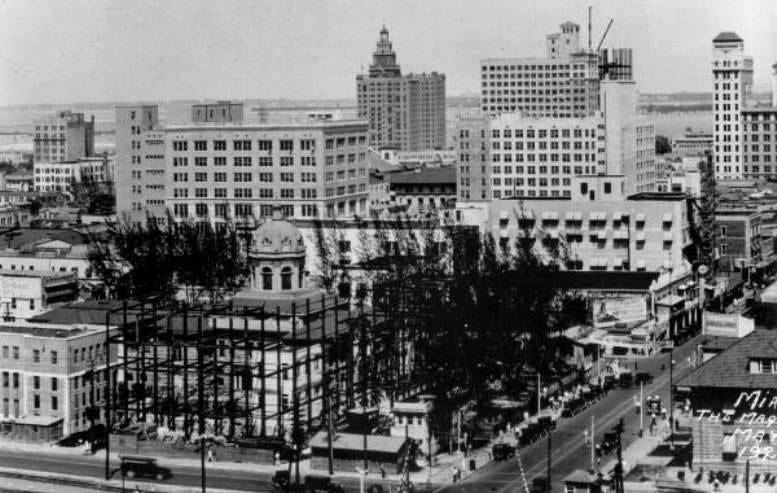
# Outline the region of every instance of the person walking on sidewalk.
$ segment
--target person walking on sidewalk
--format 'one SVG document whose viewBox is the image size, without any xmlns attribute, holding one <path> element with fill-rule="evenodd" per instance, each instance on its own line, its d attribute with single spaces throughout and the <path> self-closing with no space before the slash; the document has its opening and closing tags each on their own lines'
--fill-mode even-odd
<svg viewBox="0 0 777 493">
<path fill-rule="evenodd" d="M 637 416 L 638 415 L 640 414 L 641 406 L 641 402 L 638 395 L 636 394 L 635 394 L 633 400 L 634 398 L 634 403 Z"/>
</svg>

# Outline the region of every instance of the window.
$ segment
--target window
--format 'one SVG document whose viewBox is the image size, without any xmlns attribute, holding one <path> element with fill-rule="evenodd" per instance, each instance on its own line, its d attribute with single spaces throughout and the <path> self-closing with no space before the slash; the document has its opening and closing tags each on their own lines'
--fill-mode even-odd
<svg viewBox="0 0 777 493">
<path fill-rule="evenodd" d="M 195 174 L 195 182 L 206 182 L 207 180 L 207 173 L 203 172 L 198 172 L 196 173 Z"/>
<path fill-rule="evenodd" d="M 226 182 L 227 180 L 227 173 L 223 172 L 217 172 L 213 175 L 214 178 L 214 182 Z"/>
<path fill-rule="evenodd" d="M 282 268 L 281 275 L 281 290 L 292 290 L 292 268 L 287 266 Z"/>
<path fill-rule="evenodd" d="M 226 141 L 224 140 L 216 140 L 214 141 L 213 142 L 213 147 L 214 151 L 226 151 Z"/>
<path fill-rule="evenodd" d="M 33 376 L 33 386 L 34 390 L 39 390 L 40 388 L 40 377 L 36 375 L 37 376 Z"/>
<path fill-rule="evenodd" d="M 13 346 L 13 359 L 18 360 L 19 358 L 19 347 L 17 346 Z"/>
<path fill-rule="evenodd" d="M 226 198 L 227 196 L 227 189 L 225 188 L 214 188 L 214 197 L 217 198 Z"/>
<path fill-rule="evenodd" d="M 199 140 L 198 141 L 194 141 L 194 150 L 197 151 L 207 151 L 207 141 L 203 141 Z"/>
<path fill-rule="evenodd" d="M 214 157 L 214 166 L 226 166 L 226 157 L 224 156 L 216 156 L 218 157 Z"/>
<path fill-rule="evenodd" d="M 262 290 L 272 290 L 273 288 L 272 270 L 268 267 L 264 267 L 262 270 Z"/>
<path fill-rule="evenodd" d="M 8 388 L 9 386 L 9 373 L 7 372 L 3 372 L 2 375 L 2 385 L 4 388 Z"/>
<path fill-rule="evenodd" d="M 56 377 L 52 377 L 51 380 L 51 391 L 56 392 L 58 389 L 58 380 Z"/>
<path fill-rule="evenodd" d="M 237 140 L 233 141 L 233 150 L 238 151 L 250 151 L 251 149 L 251 141 L 249 140 Z"/>
<path fill-rule="evenodd" d="M 294 173 L 288 172 L 284 172 L 280 174 L 280 178 L 281 182 L 285 182 L 289 183 L 294 181 Z"/>
<path fill-rule="evenodd" d="M 173 141 L 173 150 L 176 151 L 187 151 L 187 142 L 185 141 Z"/>
<path fill-rule="evenodd" d="M 288 167 L 293 166 L 293 157 L 291 156 L 284 156 L 280 158 L 280 166 L 283 167 Z"/>
<path fill-rule="evenodd" d="M 347 253 L 349 253 L 351 249 L 351 245 L 350 241 L 344 240 L 340 240 L 338 243 L 339 252 L 342 254 Z"/>
<path fill-rule="evenodd" d="M 2 357 L 7 359 L 9 356 L 9 346 L 2 346 Z"/>
<path fill-rule="evenodd" d="M 35 363 L 39 363 L 40 361 L 40 350 L 38 349 L 33 349 L 33 362 Z"/>
<path fill-rule="evenodd" d="M 259 151 L 272 151 L 272 141 L 270 140 L 260 140 L 258 141 Z"/>
<path fill-rule="evenodd" d="M 40 407 L 40 395 L 36 394 L 35 393 L 33 401 L 33 405 L 34 409 L 39 409 Z"/>
<path fill-rule="evenodd" d="M 54 410 L 58 410 L 58 397 L 56 396 L 52 396 L 51 399 L 51 409 Z"/>
<path fill-rule="evenodd" d="M 12 376 L 13 388 L 19 389 L 19 374 L 17 373 L 13 373 Z"/>
<path fill-rule="evenodd" d="M 725 238 L 726 236 L 727 229 L 726 226 L 720 226 L 720 238 Z"/>
<path fill-rule="evenodd" d="M 293 149 L 293 140 L 280 140 L 279 145 L 280 143 L 280 150 L 283 151 L 292 151 Z"/>
</svg>

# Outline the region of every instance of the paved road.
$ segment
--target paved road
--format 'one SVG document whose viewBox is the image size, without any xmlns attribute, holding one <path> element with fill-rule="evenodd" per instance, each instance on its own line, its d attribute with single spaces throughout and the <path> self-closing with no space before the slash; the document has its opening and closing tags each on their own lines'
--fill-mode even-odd
<svg viewBox="0 0 777 493">
<path fill-rule="evenodd" d="M 0 466 L 18 469 L 22 472 L 31 470 L 104 479 L 104 458 L 85 455 L 74 455 L 30 453 L 0 450 Z M 212 469 L 206 471 L 207 487 L 263 493 L 276 491 L 269 484 L 270 473 L 265 472 L 255 472 L 239 470 Z M 145 483 L 159 483 L 197 488 L 201 483 L 200 468 L 177 466 L 171 467 L 174 476 L 167 480 L 157 482 L 146 478 L 138 479 L 137 482 Z M 358 478 L 349 477 L 335 479 L 345 487 L 347 492 L 359 492 L 359 482 Z M 367 485 L 378 482 L 376 478 L 368 478 Z M 114 473 L 114 479 L 119 479 L 120 475 L 117 469 Z M 127 484 L 132 486 L 134 480 L 127 479 Z M 165 466 L 163 457 L 158 464 Z"/>
<path fill-rule="evenodd" d="M 600 441 L 603 433 L 610 430 L 623 417 L 626 431 L 622 437 L 623 449 L 637 438 L 639 430 L 639 416 L 635 411 L 633 399 L 639 392 L 639 387 L 630 389 L 617 389 L 610 392 L 600 401 L 574 417 L 561 419 L 551 437 L 551 479 L 554 492 L 564 492 L 562 479 L 576 469 L 591 469 L 590 446 L 584 446 L 583 431 L 590 428 L 591 416 L 594 416 L 596 440 Z M 523 491 L 523 485 L 517 461 L 513 460 L 492 463 L 472 475 L 461 483 L 443 488 L 441 492 L 450 493 L 481 492 L 494 491 L 502 493 Z M 638 362 L 638 371 L 647 371 L 655 376 L 654 382 L 644 388 L 644 394 L 660 394 L 664 403 L 668 403 L 669 387 L 669 353 L 663 353 Z M 547 475 L 547 456 L 548 440 L 545 438 L 519 450 L 527 482 L 531 485 L 532 478 Z M 694 349 L 693 340 L 677 348 L 673 353 L 675 362 L 674 373 L 675 381 L 689 372 L 690 368 L 687 359 Z M 601 461 L 603 466 L 610 457 L 603 457 Z M 650 422 L 647 417 L 644 423 L 646 430 Z M 666 368 L 661 371 L 662 363 Z"/>
</svg>

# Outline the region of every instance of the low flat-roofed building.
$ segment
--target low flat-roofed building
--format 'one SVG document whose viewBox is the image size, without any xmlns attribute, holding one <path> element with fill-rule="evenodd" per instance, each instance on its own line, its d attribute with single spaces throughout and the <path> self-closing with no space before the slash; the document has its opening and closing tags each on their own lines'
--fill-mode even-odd
<svg viewBox="0 0 777 493">
<path fill-rule="evenodd" d="M 672 152 L 681 155 L 695 155 L 702 154 L 707 151 L 712 151 L 713 143 L 713 137 L 712 132 L 704 131 L 694 131 L 690 130 L 685 132 L 682 137 L 678 137 L 672 140 Z"/>
<path fill-rule="evenodd" d="M 30 270 L 0 270 L 0 315 L 3 319 L 8 320 L 32 317 L 60 303 L 74 301 L 78 295 L 78 279 L 74 273 Z"/>
<path fill-rule="evenodd" d="M 55 441 L 74 432 L 87 429 L 90 425 L 86 411 L 89 406 L 103 407 L 105 395 L 104 370 L 107 362 L 116 363 L 115 347 L 107 354 L 104 325 L 69 325 L 42 323 L 3 322 L 0 326 L 0 428 L 3 435 L 24 440 Z"/>
<path fill-rule="evenodd" d="M 390 201 L 392 205 L 405 204 L 412 206 L 419 212 L 430 210 L 451 208 L 455 206 L 456 196 L 456 170 L 454 166 L 435 168 L 419 168 L 412 171 L 387 175 L 389 181 Z"/>
<path fill-rule="evenodd" d="M 55 162 L 35 162 L 34 167 L 34 190 L 39 191 L 70 192 L 70 185 L 89 180 L 100 183 L 112 181 L 113 173 L 113 160 L 105 156 L 103 157 L 80 158 L 75 160 Z"/>
<path fill-rule="evenodd" d="M 404 436 L 400 437 L 343 433 L 334 433 L 332 438 L 333 460 L 334 469 L 340 471 L 354 471 L 354 467 L 362 467 L 366 456 L 370 472 L 380 473 L 382 467 L 387 472 L 393 474 L 401 473 L 405 455 L 408 451 L 409 442 Z M 309 443 L 312 450 L 311 469 L 327 470 L 329 453 L 328 448 L 329 441 L 326 431 L 321 431 L 312 437 Z"/>
<path fill-rule="evenodd" d="M 0 230 L 0 270 L 21 271 L 41 271 L 61 273 L 70 272 L 74 273 L 79 281 L 85 282 L 97 281 L 96 273 L 94 273 L 88 258 L 87 234 L 71 229 L 19 228 Z"/>
</svg>

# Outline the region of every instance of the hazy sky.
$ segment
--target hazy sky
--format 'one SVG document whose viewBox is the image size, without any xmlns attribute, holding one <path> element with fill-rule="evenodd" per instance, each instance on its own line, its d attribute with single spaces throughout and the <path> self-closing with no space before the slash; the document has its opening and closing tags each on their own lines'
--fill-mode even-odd
<svg viewBox="0 0 777 493">
<path fill-rule="evenodd" d="M 777 0 L 318 0 L 73 1 L 67 0 L 0 0 L 0 105 L 49 102 L 165 100 L 169 99 L 252 98 L 328 99 L 356 97 L 354 76 L 369 65 L 381 24 L 387 25 L 403 72 L 439 71 L 446 74 L 448 95 L 478 92 L 480 58 L 504 56 L 540 56 L 544 50 L 544 34 L 556 32 L 560 23 L 569 19 L 580 24 L 587 44 L 587 5 L 594 5 L 593 38 L 596 45 L 610 16 L 616 19 L 604 46 L 633 47 L 638 88 L 643 92 L 709 91 L 711 39 L 721 30 L 733 30 L 745 39 L 746 51 L 754 57 L 756 89 L 768 89 L 771 64 L 777 60 Z"/>
</svg>

